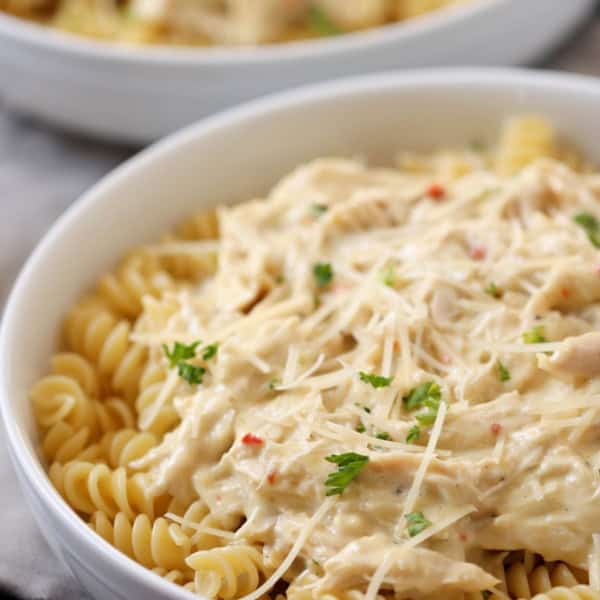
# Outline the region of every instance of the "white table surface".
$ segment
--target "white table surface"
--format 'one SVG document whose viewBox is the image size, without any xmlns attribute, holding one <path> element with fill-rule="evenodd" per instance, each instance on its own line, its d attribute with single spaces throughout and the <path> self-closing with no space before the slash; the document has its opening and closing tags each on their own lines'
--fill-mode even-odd
<svg viewBox="0 0 600 600">
<path fill-rule="evenodd" d="M 0 310 L 18 271 L 29 253 L 54 220 L 87 188 L 115 166 L 132 154 L 135 150 L 96 143 L 54 130 L 40 123 L 7 112 L 0 98 Z M 66 600 L 85 597 L 77 583 L 67 578 L 59 563 L 53 557 L 28 514 L 7 458 L 4 446 L 0 445 L 0 591 L 7 590 L 26 598 Z M 545 61 L 541 67 L 600 76 L 600 15 L 578 31 L 572 39 Z"/>
</svg>

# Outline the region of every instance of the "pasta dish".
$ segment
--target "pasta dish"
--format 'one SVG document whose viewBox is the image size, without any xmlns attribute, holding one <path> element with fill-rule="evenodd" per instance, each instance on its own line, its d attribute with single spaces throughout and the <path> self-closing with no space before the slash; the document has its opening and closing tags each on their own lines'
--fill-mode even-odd
<svg viewBox="0 0 600 600">
<path fill-rule="evenodd" d="M 299 167 L 277 184 L 266 197 L 192 217 L 158 243 L 136 250 L 73 307 L 65 321 L 63 349 L 51 359 L 51 372 L 33 386 L 31 398 L 50 479 L 69 505 L 102 538 L 155 573 L 208 598 L 258 600 L 509 599 L 600 599 L 600 253 L 600 180 L 542 119 L 534 116 L 510 119 L 495 146 L 399 155 L 395 168 L 374 168 L 357 159 L 323 158 Z"/>
<path fill-rule="evenodd" d="M 36 20 L 73 33 L 113 41 L 138 44 L 151 43 L 194 45 L 252 45 L 337 35 L 384 25 L 388 23 L 412 18 L 447 6 L 461 4 L 472 0 L 186 0 L 0 0 L 0 8 L 15 14 Z"/>
</svg>

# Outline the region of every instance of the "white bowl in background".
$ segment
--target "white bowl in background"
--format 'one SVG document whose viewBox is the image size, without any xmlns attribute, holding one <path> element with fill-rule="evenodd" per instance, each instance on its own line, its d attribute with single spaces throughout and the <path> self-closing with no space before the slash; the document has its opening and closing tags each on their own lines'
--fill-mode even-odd
<svg viewBox="0 0 600 600">
<path fill-rule="evenodd" d="M 500 122 L 507 116 L 534 111 L 545 115 L 595 161 L 600 161 L 600 82 L 582 77 L 512 70 L 439 70 L 370 76 L 285 93 L 215 116 L 163 141 L 124 164 L 84 195 L 51 229 L 29 259 L 17 281 L 7 305 L 0 335 L 0 407 L 11 457 L 32 512 L 48 540 L 93 597 L 133 600 L 159 597 L 184 600 L 195 597 L 140 566 L 111 547 L 81 521 L 50 484 L 36 452 L 36 436 L 27 389 L 48 370 L 49 359 L 56 346 L 60 324 L 67 309 L 98 276 L 112 267 L 130 247 L 152 240 L 190 213 L 216 204 L 248 199 L 265 192 L 292 167 L 318 156 L 362 154 L 376 162 L 384 162 L 400 149 L 428 149 L 496 138 Z"/>
<path fill-rule="evenodd" d="M 593 8 L 596 0 L 475 0 L 469 4 L 443 10 L 397 24 L 333 38 L 254 48 L 195 48 L 153 47 L 129 48 L 105 44 L 55 31 L 0 13 L 0 93 L 9 105 L 65 127 L 99 137 L 137 143 L 153 140 L 214 112 L 262 95 L 318 81 L 397 68 L 438 66 L 527 64 L 539 58 L 564 38 Z"/>
</svg>

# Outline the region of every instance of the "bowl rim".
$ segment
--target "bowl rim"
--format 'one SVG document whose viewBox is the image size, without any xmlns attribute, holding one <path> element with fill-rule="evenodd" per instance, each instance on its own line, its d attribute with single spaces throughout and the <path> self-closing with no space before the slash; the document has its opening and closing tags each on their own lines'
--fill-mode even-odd
<svg viewBox="0 0 600 600">
<path fill-rule="evenodd" d="M 518 0 L 473 0 L 464 4 L 444 7 L 432 12 L 402 21 L 334 37 L 304 40 L 266 45 L 237 47 L 176 47 L 167 45 L 145 46 L 133 46 L 113 44 L 48 27 L 4 12 L 0 12 L 0 34 L 16 41 L 21 41 L 42 50 L 82 56 L 90 59 L 134 63 L 155 64 L 251 64 L 274 63 L 313 58 L 334 57 L 353 51 L 363 52 L 393 42 L 418 38 L 425 34 L 433 34 L 457 23 L 477 17 L 498 7 L 518 4 Z"/>
<path fill-rule="evenodd" d="M 189 600 L 198 596 L 170 583 L 121 553 L 92 531 L 59 494 L 46 475 L 39 457 L 28 449 L 9 400 L 11 395 L 8 356 L 17 345 L 19 332 L 13 325 L 24 299 L 31 294 L 30 286 L 39 263 L 47 253 L 51 253 L 57 240 L 67 233 L 87 210 L 115 192 L 132 174 L 152 168 L 180 147 L 216 133 L 221 129 L 240 126 L 276 111 L 295 111 L 307 104 L 323 102 L 334 97 L 351 97 L 372 91 L 375 82 L 379 91 L 401 94 L 403 90 L 449 87 L 476 88 L 511 88 L 518 86 L 552 92 L 558 90 L 571 92 L 570 97 L 592 96 L 600 99 L 600 81 L 590 76 L 567 74 L 555 71 L 541 71 L 513 68 L 439 68 L 398 72 L 389 72 L 343 79 L 328 83 L 307 86 L 265 97 L 222 112 L 187 127 L 146 148 L 111 171 L 80 196 L 52 225 L 36 246 L 22 268 L 9 294 L 0 328 L 0 416 L 10 457 L 20 479 L 24 479 L 45 509 L 53 514 L 59 523 L 59 528 L 77 539 L 87 551 L 105 562 L 106 570 L 110 569 L 152 585 L 167 598 Z"/>
</svg>

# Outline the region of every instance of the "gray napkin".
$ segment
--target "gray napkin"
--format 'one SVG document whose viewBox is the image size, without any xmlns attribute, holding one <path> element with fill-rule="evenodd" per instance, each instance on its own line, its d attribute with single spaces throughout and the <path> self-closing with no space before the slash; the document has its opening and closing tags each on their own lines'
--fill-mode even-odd
<svg viewBox="0 0 600 600">
<path fill-rule="evenodd" d="M 35 244 L 53 222 L 79 194 L 131 153 L 125 149 L 96 144 L 52 130 L 41 124 L 12 115 L 0 101 L 0 311 L 16 273 Z M 4 589 L 24 598 L 56 600 L 72 600 L 86 597 L 79 584 L 66 574 L 45 543 L 25 506 L 3 444 L 0 439 L 0 574 L 0 592 Z M 600 16 L 576 33 L 572 41 L 557 51 L 546 65 L 551 68 L 600 75 Z"/>
</svg>

